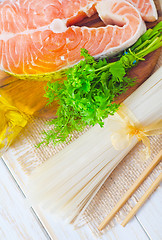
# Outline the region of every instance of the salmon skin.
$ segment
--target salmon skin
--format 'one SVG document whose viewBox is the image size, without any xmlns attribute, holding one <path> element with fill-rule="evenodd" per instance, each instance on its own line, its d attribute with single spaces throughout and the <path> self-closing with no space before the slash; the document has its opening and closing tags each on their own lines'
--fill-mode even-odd
<svg viewBox="0 0 162 240">
<path fill-rule="evenodd" d="M 40 1 L 36 0 L 7 0 L 0 3 L 0 14 L 1 18 L 0 25 L 0 69 L 14 75 L 28 75 L 49 74 L 72 66 L 81 60 L 80 51 L 81 48 L 86 48 L 90 54 L 97 58 L 102 57 L 110 56 L 130 46 L 145 32 L 146 28 L 139 12 L 133 5 L 123 0 L 44 0 Z M 96 11 L 106 25 L 105 27 L 93 28 L 73 26 L 85 17 L 91 17 Z M 141 10 L 142 14 L 146 16 L 151 12 L 150 7 L 145 15 L 142 7 Z M 144 2 L 150 2 L 149 6 L 153 6 L 151 0 L 138 0 Z M 136 2 L 135 0 L 128 1 Z"/>
</svg>

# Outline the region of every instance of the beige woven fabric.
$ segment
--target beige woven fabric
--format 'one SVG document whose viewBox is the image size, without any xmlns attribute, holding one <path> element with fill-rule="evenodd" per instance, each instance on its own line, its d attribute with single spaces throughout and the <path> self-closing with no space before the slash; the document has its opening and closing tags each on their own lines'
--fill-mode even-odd
<svg viewBox="0 0 162 240">
<path fill-rule="evenodd" d="M 96 229 L 99 224 L 103 219 L 111 210 L 122 196 L 137 178 L 145 168 L 149 164 L 153 158 L 159 151 L 162 147 L 162 136 L 157 136 L 155 137 L 150 137 L 152 153 L 151 158 L 144 162 L 140 159 L 139 155 L 139 151 L 144 147 L 142 143 L 138 143 L 132 150 L 123 160 L 113 172 L 99 191 L 83 214 L 78 222 L 79 226 L 86 223 L 97 236 L 100 234 Z M 39 148 L 34 147 L 42 140 L 41 132 L 50 128 L 47 126 L 45 126 L 46 121 L 41 119 L 31 119 L 28 125 L 14 143 L 11 147 L 13 153 L 17 156 L 17 160 L 26 174 L 30 174 L 33 170 L 45 161 L 50 157 L 63 149 L 67 144 L 61 144 L 54 148 L 51 143 L 47 147 L 42 146 Z M 125 215 L 153 181 L 157 176 L 161 168 L 159 164 L 147 180 L 139 189 L 122 209 L 116 216 L 115 220 L 120 220 Z M 79 135 L 84 133 L 74 133 L 72 141 L 76 139 Z M 159 60 L 157 65 L 156 70 L 162 62 L 162 55 Z M 113 223 L 111 222 L 108 227 L 109 229 Z M 89 129 L 87 128 L 85 131 Z"/>
</svg>

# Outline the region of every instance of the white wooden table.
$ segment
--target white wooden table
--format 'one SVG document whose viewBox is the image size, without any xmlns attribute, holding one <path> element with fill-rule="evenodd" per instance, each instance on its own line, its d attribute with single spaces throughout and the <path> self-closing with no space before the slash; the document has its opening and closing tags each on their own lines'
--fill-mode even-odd
<svg viewBox="0 0 162 240">
<path fill-rule="evenodd" d="M 96 240 L 96 237 L 92 235 L 91 231 L 85 226 L 77 231 L 70 226 L 66 226 L 56 222 L 55 219 L 51 219 L 51 225 L 54 231 L 55 235 L 50 235 L 50 229 L 45 229 L 37 214 L 33 210 L 29 205 L 23 192 L 18 182 L 14 173 L 11 173 L 8 167 L 2 159 L 0 159 L 0 240 L 46 240 L 50 239 L 57 240 Z M 101 240 L 146 240 L 150 239 L 155 240 L 162 240 L 162 233 L 161 229 L 162 225 L 162 191 L 161 187 L 159 187 L 141 209 L 128 225 L 124 229 L 119 225 L 117 225 L 111 230 L 102 236 Z"/>
</svg>

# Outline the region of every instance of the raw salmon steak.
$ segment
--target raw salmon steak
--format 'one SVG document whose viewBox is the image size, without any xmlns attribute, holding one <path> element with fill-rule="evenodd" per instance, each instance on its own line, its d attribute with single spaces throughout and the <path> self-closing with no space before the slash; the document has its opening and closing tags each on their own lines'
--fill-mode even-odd
<svg viewBox="0 0 162 240">
<path fill-rule="evenodd" d="M 158 17 L 156 8 L 153 0 L 128 0 L 128 2 L 129 2 L 133 5 L 139 10 L 142 17 L 144 21 L 152 22 L 156 20 L 157 20 Z"/>
<path fill-rule="evenodd" d="M 144 16 L 153 16 L 155 10 L 151 0 L 138 0 L 138 5 L 135 0 L 128 0 L 138 6 L 135 7 L 131 4 L 123 0 L 44 0 L 40 1 L 36 0 L 7 0 L 0 3 L 0 69 L 15 75 L 17 74 L 22 75 L 51 73 L 63 69 L 67 68 L 75 64 L 81 60 L 80 51 L 81 48 L 86 48 L 89 53 L 95 57 L 104 57 L 112 55 L 130 46 L 145 32 L 146 28 L 139 12 L 136 7 L 139 9 Z M 75 24 L 84 18 L 92 16 L 96 12 L 106 25 L 105 27 L 93 28 L 75 26 Z M 144 6 L 145 2 L 150 4 L 145 14 Z"/>
</svg>

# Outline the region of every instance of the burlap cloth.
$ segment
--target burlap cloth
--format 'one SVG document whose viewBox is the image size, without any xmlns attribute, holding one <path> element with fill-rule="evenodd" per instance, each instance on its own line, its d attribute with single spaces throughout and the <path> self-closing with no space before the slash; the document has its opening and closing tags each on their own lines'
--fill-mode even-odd
<svg viewBox="0 0 162 240">
<path fill-rule="evenodd" d="M 81 226 L 86 223 L 90 228 L 95 235 L 99 237 L 99 231 L 97 231 L 97 227 L 104 217 L 108 214 L 118 201 L 152 160 L 155 156 L 162 148 L 162 136 L 158 136 L 154 137 L 150 137 L 151 146 L 152 152 L 151 157 L 146 161 L 140 159 L 139 155 L 139 151 L 144 147 L 142 143 L 138 143 L 126 157 L 122 161 L 113 172 L 109 177 L 96 195 L 91 202 L 84 213 L 83 213 L 77 226 Z M 61 144 L 54 148 L 51 143 L 47 147 L 41 146 L 39 149 L 34 146 L 41 142 L 42 136 L 40 133 L 45 129 L 46 131 L 49 127 L 45 125 L 45 120 L 39 118 L 31 120 L 27 126 L 11 147 L 13 152 L 17 156 L 17 160 L 26 174 L 30 174 L 34 168 L 36 168 L 50 157 L 63 149 L 67 144 Z M 127 214 L 134 205 L 137 200 L 141 197 L 148 187 L 154 180 L 157 176 L 161 168 L 160 163 L 127 203 L 120 211 L 116 216 L 114 220 L 110 223 L 106 230 L 113 226 L 116 220 L 119 221 Z M 157 64 L 155 71 L 161 65 L 162 61 L 162 55 Z M 73 137 L 72 142 L 80 135 L 77 132 Z"/>
</svg>

